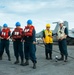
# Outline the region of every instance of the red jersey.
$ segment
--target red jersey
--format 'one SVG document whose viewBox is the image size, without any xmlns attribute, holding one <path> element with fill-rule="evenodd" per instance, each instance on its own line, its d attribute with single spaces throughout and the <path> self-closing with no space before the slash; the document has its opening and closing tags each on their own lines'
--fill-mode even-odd
<svg viewBox="0 0 74 75">
<path fill-rule="evenodd" d="M 34 26 L 25 26 L 24 31 L 24 36 L 32 36 L 33 34 L 33 32 Z"/>
<path fill-rule="evenodd" d="M 7 39 L 9 36 L 10 29 L 8 28 L 4 29 L 3 27 L 1 34 L 1 36 L 3 39 Z"/>
<path fill-rule="evenodd" d="M 21 39 L 22 38 L 22 34 L 23 30 L 22 28 L 15 28 L 12 35 L 12 38 L 17 39 Z"/>
</svg>

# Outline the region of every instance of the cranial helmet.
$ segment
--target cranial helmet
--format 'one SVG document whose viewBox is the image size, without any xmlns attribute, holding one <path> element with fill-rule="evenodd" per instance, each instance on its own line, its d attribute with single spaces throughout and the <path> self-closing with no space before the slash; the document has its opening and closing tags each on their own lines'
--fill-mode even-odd
<svg viewBox="0 0 74 75">
<path fill-rule="evenodd" d="M 60 24 L 65 22 L 63 20 L 59 20 L 58 23 Z"/>
<path fill-rule="evenodd" d="M 3 27 L 7 27 L 9 26 L 5 23 L 4 25 L 3 23 Z"/>
<path fill-rule="evenodd" d="M 28 20 L 27 23 L 28 24 L 32 24 L 32 20 Z"/>
<path fill-rule="evenodd" d="M 16 25 L 17 26 L 21 26 L 20 22 L 16 22 L 15 26 Z"/>
<path fill-rule="evenodd" d="M 46 27 L 50 27 L 50 24 L 46 24 Z"/>
</svg>

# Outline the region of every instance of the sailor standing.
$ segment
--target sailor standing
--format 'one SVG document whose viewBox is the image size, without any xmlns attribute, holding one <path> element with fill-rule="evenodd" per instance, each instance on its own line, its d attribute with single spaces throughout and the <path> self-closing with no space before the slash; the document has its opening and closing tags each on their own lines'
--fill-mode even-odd
<svg viewBox="0 0 74 75">
<path fill-rule="evenodd" d="M 58 42 L 59 48 L 61 54 L 61 58 L 57 60 L 64 60 L 66 63 L 67 61 L 68 54 L 67 49 L 67 43 L 66 39 L 68 34 L 68 30 L 66 26 L 64 26 L 64 22 L 63 21 L 59 21 L 59 25 L 57 35 Z M 64 58 L 65 55 L 65 60 Z"/>
</svg>

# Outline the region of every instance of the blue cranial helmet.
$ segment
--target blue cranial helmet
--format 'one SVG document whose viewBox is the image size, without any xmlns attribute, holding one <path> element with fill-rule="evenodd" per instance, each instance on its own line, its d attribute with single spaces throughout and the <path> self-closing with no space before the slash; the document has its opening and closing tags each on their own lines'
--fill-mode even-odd
<svg viewBox="0 0 74 75">
<path fill-rule="evenodd" d="M 3 27 L 7 27 L 9 26 L 5 23 L 4 25 L 3 23 Z"/>
<path fill-rule="evenodd" d="M 16 25 L 17 26 L 21 26 L 20 22 L 16 22 L 15 26 Z"/>
<path fill-rule="evenodd" d="M 32 24 L 32 20 L 28 20 L 27 23 L 28 24 L 32 25 L 30 24 Z"/>
</svg>

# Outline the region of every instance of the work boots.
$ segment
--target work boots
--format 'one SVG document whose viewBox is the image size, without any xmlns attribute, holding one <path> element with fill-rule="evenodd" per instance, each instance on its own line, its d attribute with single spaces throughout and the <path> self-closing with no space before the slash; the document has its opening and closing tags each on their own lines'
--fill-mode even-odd
<svg viewBox="0 0 74 75">
<path fill-rule="evenodd" d="M 17 59 L 14 63 L 14 64 L 18 64 L 19 62 Z"/>
<path fill-rule="evenodd" d="M 15 64 L 18 64 L 19 63 L 19 59 L 15 59 L 17 60 L 13 63 Z"/>
<path fill-rule="evenodd" d="M 33 69 L 36 69 L 36 62 L 34 62 L 33 65 Z"/>
<path fill-rule="evenodd" d="M 8 56 L 8 60 L 11 61 L 11 58 L 9 54 Z"/>
<path fill-rule="evenodd" d="M 44 54 L 46 55 L 46 59 L 48 60 L 48 53 Z"/>
<path fill-rule="evenodd" d="M 21 63 L 21 64 L 19 65 L 24 66 L 24 62 L 22 58 Z"/>
<path fill-rule="evenodd" d="M 49 59 L 52 60 L 52 53 L 50 53 L 46 53 L 46 59 L 49 60 Z M 48 54 L 49 54 L 49 58 L 48 55 Z"/>
<path fill-rule="evenodd" d="M 29 61 L 27 59 L 25 63 L 24 62 L 24 66 L 25 66 L 29 65 Z"/>
</svg>

